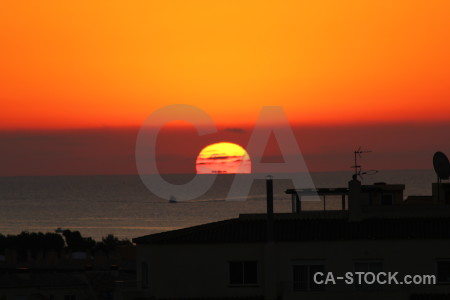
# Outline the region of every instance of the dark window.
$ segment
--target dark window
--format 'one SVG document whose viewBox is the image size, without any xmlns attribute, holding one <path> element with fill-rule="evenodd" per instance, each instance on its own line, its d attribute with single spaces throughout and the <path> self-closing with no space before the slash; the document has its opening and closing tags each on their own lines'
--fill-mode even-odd
<svg viewBox="0 0 450 300">
<path fill-rule="evenodd" d="M 437 282 L 442 283 L 450 283 L 450 261 L 438 261 L 437 264 Z"/>
<path fill-rule="evenodd" d="M 146 262 L 142 262 L 141 265 L 141 280 L 142 288 L 148 288 L 148 272 L 149 272 L 148 268 L 148 264 Z"/>
<path fill-rule="evenodd" d="M 383 194 L 381 197 L 381 204 L 384 205 L 392 205 L 393 203 L 393 195 L 391 194 Z"/>
<path fill-rule="evenodd" d="M 372 272 L 377 273 L 382 271 L 382 262 L 376 261 L 372 261 L 374 262 L 355 262 L 355 271 L 362 272 Z"/>
<path fill-rule="evenodd" d="M 378 261 L 362 261 L 358 262 L 355 262 L 354 266 L 355 272 L 366 272 L 364 273 L 370 272 L 374 273 L 376 277 L 376 275 L 383 270 L 383 266 L 382 262 Z M 381 287 L 380 286 L 376 281 L 372 284 L 365 284 L 364 280 L 362 280 L 361 284 L 356 285 L 357 289 L 363 290 L 374 289 L 378 289 Z"/>
<path fill-rule="evenodd" d="M 318 272 L 324 272 L 324 265 L 293 265 L 293 287 L 294 291 L 319 291 L 324 290 L 324 285 L 319 285 L 314 282 L 314 274 Z"/>
<path fill-rule="evenodd" d="M 64 298 L 66 300 L 76 300 L 76 295 L 65 295 Z"/>
<path fill-rule="evenodd" d="M 230 284 L 235 285 L 257 285 L 257 261 L 244 261 L 242 262 L 230 262 L 229 265 L 230 280 Z"/>
</svg>

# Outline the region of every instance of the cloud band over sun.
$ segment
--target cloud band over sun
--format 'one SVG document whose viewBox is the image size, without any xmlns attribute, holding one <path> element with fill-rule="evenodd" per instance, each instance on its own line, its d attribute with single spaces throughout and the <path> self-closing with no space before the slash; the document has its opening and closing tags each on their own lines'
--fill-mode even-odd
<svg viewBox="0 0 450 300">
<path fill-rule="evenodd" d="M 248 154 L 245 149 L 238 145 L 232 143 L 222 142 L 209 145 L 203 149 L 198 156 L 196 162 L 196 168 L 197 174 L 226 174 L 247 173 L 251 173 L 251 162 Z"/>
</svg>

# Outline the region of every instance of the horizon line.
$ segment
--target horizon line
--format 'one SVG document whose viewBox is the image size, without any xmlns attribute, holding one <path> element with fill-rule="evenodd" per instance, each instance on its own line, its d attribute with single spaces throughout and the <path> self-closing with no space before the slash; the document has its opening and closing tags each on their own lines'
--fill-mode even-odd
<svg viewBox="0 0 450 300">
<path fill-rule="evenodd" d="M 241 175 L 264 174 L 268 175 L 279 174 L 286 174 L 309 173 L 332 173 L 345 172 L 354 173 L 354 170 L 329 170 L 327 171 L 318 171 L 288 172 L 256 173 L 234 173 L 212 174 L 207 174 L 185 173 L 164 173 L 156 174 L 158 173 L 151 174 L 147 174 L 141 175 L 137 173 L 127 173 L 119 174 L 121 173 L 113 174 L 65 174 L 43 175 L 0 175 L 0 178 L 30 177 L 81 177 L 104 176 L 151 176 L 158 175 L 162 176 L 179 175 L 187 175 L 191 176 L 200 175 Z M 433 168 L 415 168 L 407 169 L 404 168 L 400 169 L 380 169 L 378 173 L 385 171 L 433 171 Z"/>
</svg>

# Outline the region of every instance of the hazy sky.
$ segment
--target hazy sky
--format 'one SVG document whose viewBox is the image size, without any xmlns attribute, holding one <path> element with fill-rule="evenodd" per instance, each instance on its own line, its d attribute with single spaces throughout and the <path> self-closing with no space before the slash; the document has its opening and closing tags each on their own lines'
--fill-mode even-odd
<svg viewBox="0 0 450 300">
<path fill-rule="evenodd" d="M 137 130 L 147 116 L 160 107 L 181 103 L 194 105 L 209 113 L 222 130 L 219 134 L 198 138 L 189 127 L 166 130 L 158 148 L 160 168 L 167 172 L 187 172 L 195 169 L 195 158 L 200 150 L 209 143 L 224 141 L 236 142 L 245 147 L 249 133 L 263 105 L 278 105 L 284 108 L 310 168 L 314 170 L 345 169 L 351 165 L 352 151 L 360 145 L 375 152 L 366 157 L 368 163 L 380 168 L 431 168 L 430 160 L 435 150 L 450 153 L 450 1 L 358 1 L 179 1 L 80 1 L 72 2 L 50 1 L 4 1 L 0 3 L 0 155 L 0 175 L 49 174 L 91 174 L 134 173 L 134 147 Z M 268 149 L 267 157 L 276 157 L 275 150 Z"/>
<path fill-rule="evenodd" d="M 0 176 L 15 175 L 62 175 L 99 174 L 135 174 L 136 170 L 134 153 L 138 128 L 105 128 L 103 129 L 89 129 L 37 131 L 20 131 L 0 132 Z M 353 151 L 360 146 L 373 152 L 364 155 L 361 162 L 364 169 L 432 169 L 432 157 L 435 151 L 440 150 L 450 154 L 450 142 L 449 133 L 450 123 L 445 124 L 396 124 L 356 126 L 293 127 L 295 135 L 309 169 L 315 171 L 349 170 L 353 162 Z M 251 132 L 251 128 L 221 128 L 217 133 L 199 137 L 193 128 L 165 128 L 161 131 L 157 144 L 158 169 L 164 173 L 195 173 L 195 160 L 202 148 L 217 141 L 227 141 L 246 146 Z M 264 153 L 263 162 L 282 162 L 281 154 L 273 137 Z M 260 157 L 254 157 L 249 153 L 252 159 L 259 161 Z"/>
</svg>

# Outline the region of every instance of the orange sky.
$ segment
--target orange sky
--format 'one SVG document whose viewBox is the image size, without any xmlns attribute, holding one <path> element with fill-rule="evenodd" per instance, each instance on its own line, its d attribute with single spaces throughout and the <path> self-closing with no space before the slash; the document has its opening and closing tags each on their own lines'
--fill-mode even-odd
<svg viewBox="0 0 450 300">
<path fill-rule="evenodd" d="M 37 128 L 77 128 L 109 126 L 139 126 L 149 113 L 165 105 L 177 103 L 196 105 L 209 113 L 219 123 L 224 125 L 250 123 L 256 119 L 262 105 L 281 105 L 287 110 L 290 122 L 312 124 L 361 122 L 378 123 L 412 121 L 417 122 L 450 121 L 450 1 L 359 1 L 193 1 L 1 1 L 0 6 L 0 129 Z"/>
</svg>

